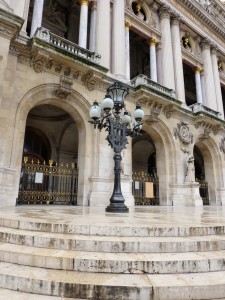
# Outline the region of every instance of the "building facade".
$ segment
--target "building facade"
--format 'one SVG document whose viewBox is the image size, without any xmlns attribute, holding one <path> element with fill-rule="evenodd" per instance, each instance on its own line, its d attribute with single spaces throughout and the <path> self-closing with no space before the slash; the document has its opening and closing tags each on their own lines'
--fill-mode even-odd
<svg viewBox="0 0 225 300">
<path fill-rule="evenodd" d="M 113 152 L 105 140 L 106 133 L 95 130 L 88 121 L 90 108 L 94 100 L 101 102 L 108 87 L 116 81 L 121 81 L 129 87 L 129 94 L 126 99 L 126 109 L 132 112 L 139 103 L 145 113 L 141 136 L 129 140 L 129 144 L 123 152 L 123 162 L 121 168 L 122 188 L 127 206 L 142 205 L 225 205 L 225 126 L 224 118 L 225 96 L 225 6 L 220 0 L 173 0 L 167 1 L 155 0 L 99 0 L 95 1 L 81 0 L 0 0 L 0 180 L 0 206 L 20 204 L 75 204 L 83 206 L 107 206 L 113 187 Z"/>
</svg>

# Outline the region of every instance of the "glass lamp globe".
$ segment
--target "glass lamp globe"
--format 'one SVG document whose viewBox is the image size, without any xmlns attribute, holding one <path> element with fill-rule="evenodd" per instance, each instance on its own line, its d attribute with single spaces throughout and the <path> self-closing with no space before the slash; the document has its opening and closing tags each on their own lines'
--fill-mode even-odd
<svg viewBox="0 0 225 300">
<path fill-rule="evenodd" d="M 107 94 L 101 103 L 101 105 L 102 109 L 106 112 L 108 112 L 113 108 L 114 104 L 114 103 L 110 95 Z"/>
<path fill-rule="evenodd" d="M 95 121 L 101 117 L 101 110 L 100 106 L 99 106 L 97 101 L 95 101 L 91 107 L 90 110 L 89 114 L 91 118 Z"/>
<path fill-rule="evenodd" d="M 133 115 L 135 120 L 138 122 L 142 122 L 141 121 L 144 117 L 144 111 L 142 110 L 140 105 L 137 105 Z"/>
<path fill-rule="evenodd" d="M 123 116 L 122 117 L 122 122 L 123 124 L 127 124 L 127 125 L 131 123 L 131 118 L 128 113 L 129 112 L 125 111 Z"/>
</svg>

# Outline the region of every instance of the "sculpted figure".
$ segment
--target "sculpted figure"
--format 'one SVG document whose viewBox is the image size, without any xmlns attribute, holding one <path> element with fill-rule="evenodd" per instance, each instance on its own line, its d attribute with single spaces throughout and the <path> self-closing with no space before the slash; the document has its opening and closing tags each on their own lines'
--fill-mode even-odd
<svg viewBox="0 0 225 300">
<path fill-rule="evenodd" d="M 195 174 L 194 157 L 190 155 L 189 154 L 188 159 L 186 165 L 185 184 L 186 183 L 193 182 L 195 182 Z"/>
</svg>

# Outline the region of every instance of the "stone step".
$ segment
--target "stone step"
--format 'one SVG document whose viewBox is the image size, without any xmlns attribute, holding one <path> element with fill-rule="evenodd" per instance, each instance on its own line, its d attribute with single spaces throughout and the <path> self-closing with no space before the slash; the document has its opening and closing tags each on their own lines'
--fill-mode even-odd
<svg viewBox="0 0 225 300">
<path fill-rule="evenodd" d="M 206 252 L 178 253 L 115 253 L 91 252 L 64 250 L 60 250 L 32 247 L 4 243 L 0 243 L 0 261 L 41 268 L 54 269 L 71 270 L 83 272 L 118 273 L 124 274 L 128 273 L 133 274 L 166 274 L 206 272 L 219 271 L 225 271 L 225 250 Z"/>
<path fill-rule="evenodd" d="M 120 252 L 144 253 L 142 252 L 152 253 L 157 252 L 161 253 L 166 252 L 187 252 L 210 251 L 225 250 L 225 235 L 181 237 L 126 237 L 86 235 L 62 234 L 39 232 L 0 227 L 0 242 L 5 242 L 14 244 L 55 249 L 84 251 L 101 252 L 111 252 L 115 253 Z"/>
<path fill-rule="evenodd" d="M 76 298 L 72 298 L 58 297 L 41 295 L 22 292 L 10 290 L 8 289 L 0 288 L 0 300 L 82 300 L 84 299 Z"/>
<path fill-rule="evenodd" d="M 128 300 L 165 300 L 208 299 L 220 299 L 225 297 L 225 271 L 218 272 L 186 274 L 134 274 L 113 274 L 87 273 L 71 271 L 55 270 L 51 270 L 33 267 L 16 265 L 8 263 L 0 262 L 0 288 L 15 290 L 22 292 L 28 292 L 32 291 L 35 294 L 58 297 L 73 298 L 107 300 L 113 299 Z"/>
<path fill-rule="evenodd" d="M 0 226 L 18 229 L 34 231 L 47 232 L 57 233 L 76 234 L 107 236 L 148 237 L 178 237 L 216 235 L 221 235 L 225 234 L 225 227 L 223 224 L 219 225 L 205 226 L 176 226 L 174 223 L 174 226 L 161 226 L 163 225 L 156 226 L 156 223 L 150 227 L 149 224 L 145 226 L 138 225 L 134 226 L 131 224 L 130 226 L 122 224 L 121 225 L 115 224 L 104 224 L 104 226 L 96 223 L 94 224 L 88 224 L 87 220 L 83 221 L 84 224 L 79 224 L 79 221 L 76 225 L 76 221 L 72 222 L 66 222 L 61 223 L 53 222 L 52 223 L 44 221 L 31 221 L 29 218 L 28 220 L 10 219 L 4 217 L 0 217 Z"/>
</svg>

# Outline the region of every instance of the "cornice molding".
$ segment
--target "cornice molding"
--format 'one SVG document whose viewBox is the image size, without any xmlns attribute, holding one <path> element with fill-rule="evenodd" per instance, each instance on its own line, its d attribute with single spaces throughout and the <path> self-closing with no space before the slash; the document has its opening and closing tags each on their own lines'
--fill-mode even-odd
<svg viewBox="0 0 225 300">
<path fill-rule="evenodd" d="M 213 18 L 205 9 L 204 11 L 203 7 L 195 0 L 176 0 L 176 1 L 188 10 L 194 16 L 198 19 L 202 21 L 201 22 L 216 34 L 221 40 L 225 40 L 225 32 L 223 27 L 214 17 L 214 21 Z"/>
<path fill-rule="evenodd" d="M 15 15 L 0 8 L 0 35 L 10 40 L 16 37 L 19 33 L 21 29 L 24 22 L 25 21 L 21 18 Z"/>
</svg>

